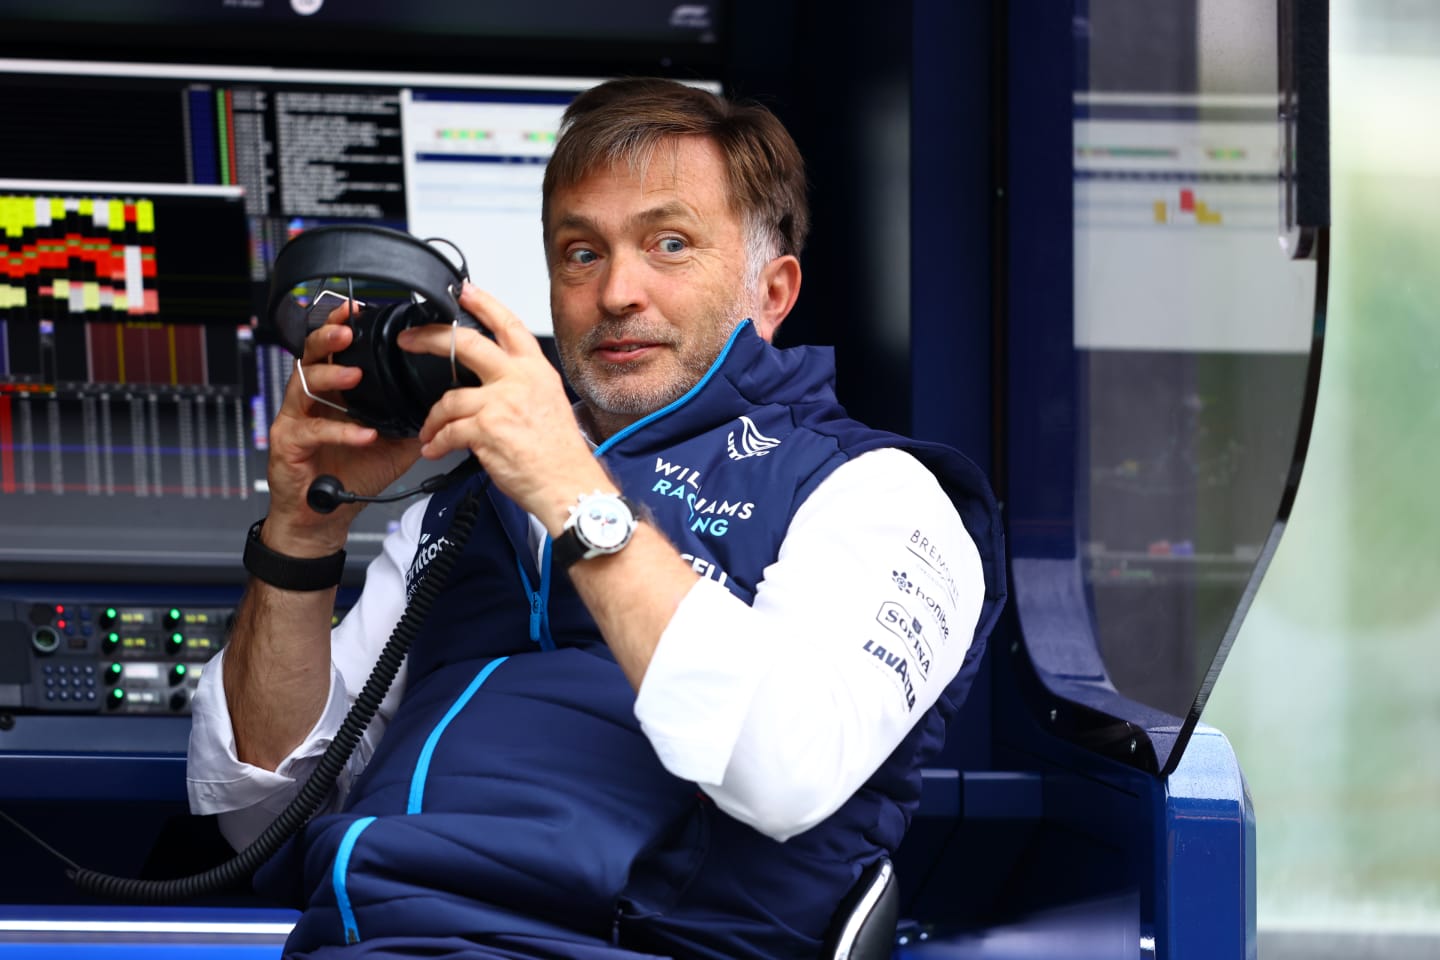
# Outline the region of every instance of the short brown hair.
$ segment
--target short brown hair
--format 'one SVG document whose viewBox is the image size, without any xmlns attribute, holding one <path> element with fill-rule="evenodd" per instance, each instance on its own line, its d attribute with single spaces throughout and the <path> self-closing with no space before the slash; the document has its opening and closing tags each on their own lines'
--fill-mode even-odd
<svg viewBox="0 0 1440 960">
<path fill-rule="evenodd" d="M 702 90 L 664 79 L 622 79 L 602 84 L 578 96 L 565 111 L 557 144 L 544 175 L 542 218 L 548 235 L 549 200 L 556 189 L 573 186 L 598 169 L 617 163 L 644 165 L 657 146 L 672 137 L 704 136 L 719 146 L 728 168 L 730 204 L 750 232 L 759 232 L 748 241 L 762 244 L 772 256 L 801 253 L 810 226 L 804 166 L 798 147 L 778 119 L 761 104 L 729 101 Z"/>
</svg>

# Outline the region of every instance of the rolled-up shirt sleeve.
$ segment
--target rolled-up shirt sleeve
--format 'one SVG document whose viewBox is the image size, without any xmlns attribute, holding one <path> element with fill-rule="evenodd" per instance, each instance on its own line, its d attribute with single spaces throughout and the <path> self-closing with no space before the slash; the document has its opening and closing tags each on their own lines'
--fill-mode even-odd
<svg viewBox="0 0 1440 960">
<path fill-rule="evenodd" d="M 237 850 L 255 839 L 298 793 L 343 722 L 405 608 L 405 572 L 413 558 L 426 503 L 422 500 L 405 511 L 398 530 L 386 537 L 380 555 L 368 566 L 365 586 L 358 600 L 332 632 L 332 667 L 329 691 L 323 713 L 301 743 L 272 771 L 239 760 L 223 683 L 224 650 L 204 667 L 192 704 L 192 723 L 187 762 L 187 789 L 192 813 L 216 814 L 221 833 Z M 329 807 L 338 809 L 353 782 L 368 762 L 405 688 L 404 665 L 337 782 Z"/>
<path fill-rule="evenodd" d="M 985 591 L 979 553 L 950 500 L 932 474 L 908 453 L 888 448 L 867 453 L 835 469 L 797 510 L 775 562 L 766 569 L 750 606 L 713 579 L 703 579 L 687 594 L 661 638 L 637 696 L 636 715 L 661 760 L 672 774 L 696 782 L 721 809 L 780 841 L 803 832 L 832 814 L 877 770 L 955 677 L 971 644 Z"/>
</svg>

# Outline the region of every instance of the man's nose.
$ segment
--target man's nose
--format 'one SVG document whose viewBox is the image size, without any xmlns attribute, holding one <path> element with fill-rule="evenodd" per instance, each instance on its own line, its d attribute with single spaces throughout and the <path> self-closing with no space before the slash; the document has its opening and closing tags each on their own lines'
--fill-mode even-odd
<svg viewBox="0 0 1440 960">
<path fill-rule="evenodd" d="M 608 258 L 600 291 L 602 309 L 610 316 L 623 316 L 644 312 L 649 303 L 644 284 L 645 267 L 640 256 L 632 253 L 620 252 L 613 254 Z"/>
</svg>

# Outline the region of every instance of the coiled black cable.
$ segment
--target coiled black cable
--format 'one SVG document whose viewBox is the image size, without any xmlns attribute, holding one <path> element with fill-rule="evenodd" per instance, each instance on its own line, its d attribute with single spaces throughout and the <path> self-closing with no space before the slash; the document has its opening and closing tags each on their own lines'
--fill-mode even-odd
<svg viewBox="0 0 1440 960">
<path fill-rule="evenodd" d="M 388 691 L 412 643 L 471 534 L 489 478 L 468 491 L 455 512 L 442 548 L 431 561 L 365 684 L 317 766 L 292 801 L 257 839 L 228 861 L 199 874 L 161 881 L 119 877 L 81 868 L 67 870 L 67 875 L 81 891 L 104 899 L 143 903 L 165 903 L 228 890 L 249 877 L 311 819 L 329 794 Z"/>
</svg>

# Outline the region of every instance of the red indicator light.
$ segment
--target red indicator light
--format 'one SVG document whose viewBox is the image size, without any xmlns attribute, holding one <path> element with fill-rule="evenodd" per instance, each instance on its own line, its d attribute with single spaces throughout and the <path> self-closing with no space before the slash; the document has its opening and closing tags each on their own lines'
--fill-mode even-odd
<svg viewBox="0 0 1440 960">
<path fill-rule="evenodd" d="M 64 605 L 56 605 L 55 609 L 56 615 L 63 615 L 65 611 Z"/>
</svg>

